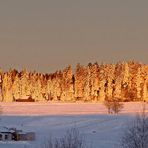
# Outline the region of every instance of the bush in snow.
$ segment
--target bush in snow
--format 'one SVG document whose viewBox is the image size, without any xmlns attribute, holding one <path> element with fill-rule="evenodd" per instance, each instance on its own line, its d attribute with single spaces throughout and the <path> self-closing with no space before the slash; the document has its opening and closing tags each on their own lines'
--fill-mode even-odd
<svg viewBox="0 0 148 148">
<path fill-rule="evenodd" d="M 130 125 L 126 130 L 121 140 L 121 148 L 148 148 L 148 117 L 145 111 L 145 108 L 144 108 L 141 114 L 137 115 L 137 116 L 133 123 L 131 124 Z"/>
<path fill-rule="evenodd" d="M 54 139 L 51 136 L 42 146 L 42 148 L 86 148 L 85 141 L 83 137 L 76 128 L 71 128 L 73 129 L 68 130 L 65 135 L 66 136 L 61 137 L 63 138 L 57 139 L 58 138 Z"/>
<path fill-rule="evenodd" d="M 106 100 L 104 103 L 104 104 L 107 109 L 109 114 L 114 114 L 112 113 L 117 114 L 122 110 L 123 107 L 123 103 L 119 102 L 118 99 L 112 99 L 110 100 Z"/>
</svg>

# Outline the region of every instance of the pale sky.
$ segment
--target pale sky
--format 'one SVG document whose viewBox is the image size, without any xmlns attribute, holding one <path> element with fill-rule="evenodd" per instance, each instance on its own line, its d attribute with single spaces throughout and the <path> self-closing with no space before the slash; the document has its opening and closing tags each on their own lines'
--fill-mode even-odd
<svg viewBox="0 0 148 148">
<path fill-rule="evenodd" d="M 58 69 L 62 69 L 68 65 L 76 65 L 78 62 L 85 65 L 90 62 L 96 62 L 100 63 L 103 62 L 107 63 L 133 59 L 148 64 L 148 0 L 1 0 L 0 3 L 0 66 L 2 69 L 15 68 L 20 69 L 25 67 L 30 70 L 36 70 L 40 72 L 53 72 Z"/>
</svg>

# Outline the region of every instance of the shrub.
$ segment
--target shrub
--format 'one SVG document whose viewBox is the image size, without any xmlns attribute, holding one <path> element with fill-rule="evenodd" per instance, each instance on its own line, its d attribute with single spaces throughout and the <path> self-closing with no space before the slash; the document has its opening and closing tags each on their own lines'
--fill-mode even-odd
<svg viewBox="0 0 148 148">
<path fill-rule="evenodd" d="M 108 100 L 104 102 L 105 107 L 108 109 L 108 113 L 110 114 L 114 114 L 112 113 L 117 114 L 123 109 L 123 106 L 124 108 L 123 103 L 120 102 L 116 99 L 110 99 L 112 100 Z"/>
<path fill-rule="evenodd" d="M 120 142 L 121 148 L 148 148 L 148 117 L 145 111 L 145 108 L 144 108 L 141 114 L 137 115 L 135 119 L 132 124 L 131 123 L 129 127 L 127 127 L 127 128 L 123 135 L 121 139 L 121 144 Z"/>
<path fill-rule="evenodd" d="M 85 141 L 83 137 L 76 128 L 71 128 L 73 129 L 68 130 L 65 135 L 65 137 L 64 135 L 63 137 L 59 139 L 55 138 L 54 140 L 51 136 L 42 146 L 42 148 L 86 148 L 86 146 Z"/>
</svg>

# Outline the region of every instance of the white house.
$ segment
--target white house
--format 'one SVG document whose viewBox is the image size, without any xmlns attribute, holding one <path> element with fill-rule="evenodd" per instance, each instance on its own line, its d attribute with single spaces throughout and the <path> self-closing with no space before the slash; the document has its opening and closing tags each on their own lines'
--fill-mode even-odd
<svg viewBox="0 0 148 148">
<path fill-rule="evenodd" d="M 22 130 L 18 130 L 15 128 L 0 127 L 0 141 L 34 141 L 35 139 L 35 133 L 33 132 L 23 132 Z"/>
<path fill-rule="evenodd" d="M 9 130 L 8 128 L 4 127 L 0 127 L 0 141 L 11 141 L 13 139 L 13 135 L 12 134 Z"/>
</svg>

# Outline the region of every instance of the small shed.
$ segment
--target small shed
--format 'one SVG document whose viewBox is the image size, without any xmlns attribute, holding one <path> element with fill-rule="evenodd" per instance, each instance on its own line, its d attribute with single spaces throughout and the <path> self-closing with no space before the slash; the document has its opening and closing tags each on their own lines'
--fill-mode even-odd
<svg viewBox="0 0 148 148">
<path fill-rule="evenodd" d="M 13 136 L 13 140 L 18 141 L 34 141 L 35 139 L 35 133 L 33 132 L 25 132 L 21 130 L 19 130 L 15 128 L 11 128 L 10 130 Z"/>
<path fill-rule="evenodd" d="M 35 139 L 35 133 L 31 132 L 25 132 L 27 133 L 23 132 L 18 132 L 17 134 L 16 132 L 17 140 L 18 141 L 34 141 Z"/>
<path fill-rule="evenodd" d="M 27 97 L 17 99 L 14 101 L 19 102 L 35 102 L 35 98 L 34 100 L 31 96 L 25 96 Z"/>
</svg>

